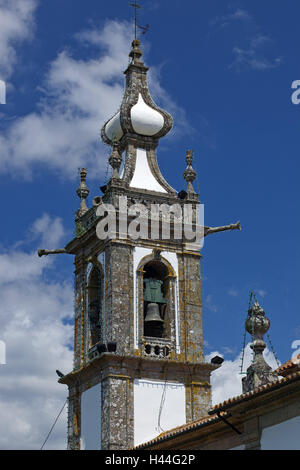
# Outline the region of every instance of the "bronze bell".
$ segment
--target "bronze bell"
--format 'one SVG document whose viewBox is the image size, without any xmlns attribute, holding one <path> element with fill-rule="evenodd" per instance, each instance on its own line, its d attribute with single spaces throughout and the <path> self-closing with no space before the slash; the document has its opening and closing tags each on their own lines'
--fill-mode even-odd
<svg viewBox="0 0 300 470">
<path fill-rule="evenodd" d="M 145 322 L 164 322 L 160 315 L 159 310 L 159 305 L 156 303 L 149 303 L 147 307 L 147 311 L 145 319 Z"/>
</svg>

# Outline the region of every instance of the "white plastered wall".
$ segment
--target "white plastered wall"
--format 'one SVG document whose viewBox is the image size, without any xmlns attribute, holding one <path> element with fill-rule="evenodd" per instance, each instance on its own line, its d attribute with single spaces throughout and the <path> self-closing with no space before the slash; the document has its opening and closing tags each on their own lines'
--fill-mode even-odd
<svg viewBox="0 0 300 470">
<path fill-rule="evenodd" d="M 178 426 L 185 424 L 186 420 L 185 405 L 185 385 L 177 383 L 162 382 L 147 380 L 135 380 L 134 385 L 134 422 L 135 444 L 136 445 L 149 441 L 164 431 L 166 431 Z"/>
<path fill-rule="evenodd" d="M 148 163 L 147 154 L 146 150 L 138 148 L 136 152 L 136 164 L 134 174 L 130 184 L 130 187 L 149 190 L 158 192 L 167 193 L 167 192 L 159 183 L 155 178 L 152 173 Z"/>
<path fill-rule="evenodd" d="M 261 450 L 300 450 L 300 416 L 293 418 L 276 425 L 265 428 L 262 430 L 261 443 Z"/>
<path fill-rule="evenodd" d="M 81 450 L 101 450 L 101 384 L 98 384 L 82 393 L 81 400 Z"/>
</svg>

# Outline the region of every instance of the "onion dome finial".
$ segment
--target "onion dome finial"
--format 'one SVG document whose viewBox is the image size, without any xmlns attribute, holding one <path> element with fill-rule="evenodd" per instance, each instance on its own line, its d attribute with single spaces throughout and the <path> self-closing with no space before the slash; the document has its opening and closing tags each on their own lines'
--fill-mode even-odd
<svg viewBox="0 0 300 470">
<path fill-rule="evenodd" d="M 125 148 L 128 137 L 138 139 L 141 146 L 145 146 L 155 142 L 157 146 L 158 139 L 164 136 L 171 130 L 173 123 L 172 116 L 154 103 L 149 91 L 147 79 L 147 73 L 148 69 L 144 64 L 141 58 L 142 54 L 140 47 L 140 41 L 136 38 L 132 43 L 132 48 L 129 55 L 132 60 L 125 72 L 126 78 L 126 83 L 124 95 L 119 111 L 109 120 L 105 124 L 102 129 L 101 134 L 103 141 L 113 147 L 114 136 L 119 143 L 121 150 Z"/>
</svg>

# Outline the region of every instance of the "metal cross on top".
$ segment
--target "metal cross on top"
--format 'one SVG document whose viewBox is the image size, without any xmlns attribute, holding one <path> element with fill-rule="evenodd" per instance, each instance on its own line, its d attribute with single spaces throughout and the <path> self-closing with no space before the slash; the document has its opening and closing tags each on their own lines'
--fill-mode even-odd
<svg viewBox="0 0 300 470">
<path fill-rule="evenodd" d="M 137 2 L 136 0 L 134 1 L 136 2 L 128 4 L 131 6 L 135 9 L 135 18 L 134 22 L 135 26 L 135 41 L 137 38 L 137 33 L 138 29 L 142 30 L 142 34 L 146 34 L 149 29 L 149 24 L 145 25 L 147 26 L 142 26 L 138 25 L 137 20 L 138 22 L 138 17 L 137 10 L 142 8 Z"/>
<path fill-rule="evenodd" d="M 137 4 L 137 1 L 135 0 L 135 2 L 133 3 L 128 4 L 133 7 L 135 10 L 135 41 L 137 38 L 137 10 L 141 8 L 141 6 Z"/>
</svg>

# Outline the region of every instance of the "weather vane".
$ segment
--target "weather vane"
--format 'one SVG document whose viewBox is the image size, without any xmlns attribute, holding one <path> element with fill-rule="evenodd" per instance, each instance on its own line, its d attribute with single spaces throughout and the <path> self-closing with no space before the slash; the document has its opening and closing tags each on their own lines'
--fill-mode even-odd
<svg viewBox="0 0 300 470">
<path fill-rule="evenodd" d="M 142 34 L 146 34 L 149 29 L 149 24 L 145 25 L 147 26 L 142 26 L 138 25 L 137 20 L 138 22 L 138 17 L 137 10 L 142 8 L 137 2 L 136 0 L 134 1 L 136 2 L 128 4 L 131 6 L 135 9 L 135 18 L 134 22 L 135 26 L 135 41 L 137 38 L 137 29 L 139 28 L 142 32 Z"/>
</svg>

